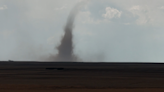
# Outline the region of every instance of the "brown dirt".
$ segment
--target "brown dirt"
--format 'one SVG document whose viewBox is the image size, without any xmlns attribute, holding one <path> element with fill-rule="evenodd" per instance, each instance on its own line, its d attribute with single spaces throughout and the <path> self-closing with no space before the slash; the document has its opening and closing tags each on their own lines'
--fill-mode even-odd
<svg viewBox="0 0 164 92">
<path fill-rule="evenodd" d="M 0 85 L 0 92 L 164 92 L 164 88 L 91 88 L 75 87 L 67 87 L 51 86 L 35 85 Z"/>
<path fill-rule="evenodd" d="M 9 62 L 11 63 L 0 62 L 0 92 L 164 92 L 164 64 L 96 64 L 92 64 L 64 63 L 58 64 L 60 63 L 31 63 Z"/>
<path fill-rule="evenodd" d="M 87 89 L 83 88 L 85 89 L 63 89 L 49 90 L 43 90 L 37 89 L 39 90 L 22 90 L 24 89 L 20 90 L 9 90 L 11 89 L 5 90 L 0 90 L 0 92 L 164 92 L 164 89 L 152 88 L 137 89 Z"/>
</svg>

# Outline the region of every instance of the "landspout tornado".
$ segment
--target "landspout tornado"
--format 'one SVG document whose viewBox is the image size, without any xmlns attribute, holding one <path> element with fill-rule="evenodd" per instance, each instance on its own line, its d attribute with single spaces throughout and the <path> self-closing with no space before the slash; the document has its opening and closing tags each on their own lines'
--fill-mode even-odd
<svg viewBox="0 0 164 92">
<path fill-rule="evenodd" d="M 62 61 L 74 61 L 78 58 L 73 54 L 73 50 L 74 48 L 72 38 L 73 40 L 72 30 L 73 32 L 75 18 L 79 10 L 83 4 L 81 3 L 80 3 L 76 5 L 71 11 L 68 17 L 65 28 L 64 27 L 64 32 L 65 32 L 63 37 L 61 41 L 61 44 L 57 47 L 58 51 L 58 54 L 55 58 L 55 60 Z"/>
</svg>

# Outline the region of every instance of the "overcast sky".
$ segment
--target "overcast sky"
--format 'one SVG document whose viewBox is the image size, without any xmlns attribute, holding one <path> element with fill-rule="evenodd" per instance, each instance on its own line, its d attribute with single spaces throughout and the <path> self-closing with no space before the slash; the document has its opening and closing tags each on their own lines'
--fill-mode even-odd
<svg viewBox="0 0 164 92">
<path fill-rule="evenodd" d="M 74 52 L 80 59 L 84 61 L 107 62 L 164 62 L 164 0 L 85 0 L 86 3 L 84 7 L 80 10 L 75 22 L 73 33 Z M 64 33 L 64 27 L 66 23 L 67 18 L 72 8 L 79 2 L 84 1 L 84 0 L 0 0 L 0 60 L 43 60 L 51 55 L 54 55 L 58 53 L 57 49 L 55 47 L 59 46 L 62 37 Z"/>
</svg>

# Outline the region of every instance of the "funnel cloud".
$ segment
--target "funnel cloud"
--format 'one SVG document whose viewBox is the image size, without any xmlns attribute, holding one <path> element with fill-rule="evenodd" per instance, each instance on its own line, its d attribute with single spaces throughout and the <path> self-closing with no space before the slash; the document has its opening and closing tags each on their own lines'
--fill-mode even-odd
<svg viewBox="0 0 164 92">
<path fill-rule="evenodd" d="M 73 54 L 73 52 L 74 48 L 72 38 L 73 40 L 73 36 L 72 32 L 74 27 L 74 22 L 79 10 L 83 5 L 85 3 L 81 2 L 77 4 L 71 11 L 68 17 L 65 28 L 64 29 L 64 35 L 61 41 L 61 44 L 57 47 L 58 53 L 57 55 L 53 57 L 54 56 L 49 57 L 52 59 L 50 60 L 65 61 L 75 61 L 77 60 L 77 56 Z"/>
</svg>

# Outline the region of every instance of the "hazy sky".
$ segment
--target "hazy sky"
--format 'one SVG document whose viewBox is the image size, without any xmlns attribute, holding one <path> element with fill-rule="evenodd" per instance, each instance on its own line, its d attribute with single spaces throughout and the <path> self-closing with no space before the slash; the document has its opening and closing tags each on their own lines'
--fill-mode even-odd
<svg viewBox="0 0 164 92">
<path fill-rule="evenodd" d="M 78 57 L 84 61 L 88 61 L 123 62 L 164 62 L 164 0 L 86 0 L 86 5 L 80 10 L 75 22 L 73 33 L 74 52 Z M 66 23 L 67 18 L 72 8 L 79 2 L 83 1 L 85 0 L 0 0 L 0 60 L 43 60 L 48 56 L 57 54 L 57 50 L 55 47 L 59 46 L 62 37 L 64 33 L 64 27 Z"/>
</svg>

